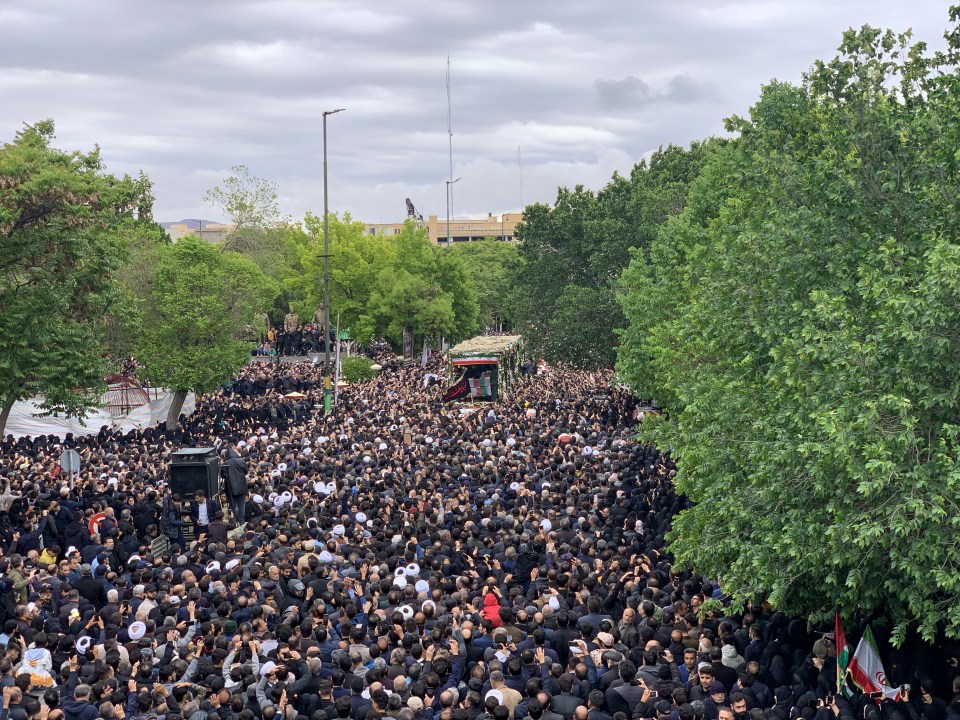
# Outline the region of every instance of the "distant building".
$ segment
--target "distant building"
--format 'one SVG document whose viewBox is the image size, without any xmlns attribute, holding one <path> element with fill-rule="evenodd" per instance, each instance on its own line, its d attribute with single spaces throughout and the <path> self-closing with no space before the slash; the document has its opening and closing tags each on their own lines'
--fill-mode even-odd
<svg viewBox="0 0 960 720">
<path fill-rule="evenodd" d="M 516 241 L 515 231 L 516 225 L 524 219 L 521 211 L 513 213 L 504 213 L 498 216 L 491 214 L 481 219 L 450 219 L 450 233 L 452 242 L 463 242 L 478 241 L 490 237 L 507 242 Z M 447 219 L 440 219 L 434 215 L 430 215 L 424 224 L 428 232 L 429 241 L 436 244 L 447 243 Z M 368 223 L 365 228 L 365 234 L 371 236 L 375 235 L 386 236 L 399 235 L 404 225 L 400 223 Z"/>
<path fill-rule="evenodd" d="M 234 225 L 204 221 L 201 228 L 196 227 L 182 222 L 164 224 L 166 231 L 174 243 L 181 238 L 188 235 L 200 236 L 203 240 L 212 243 L 221 243 L 225 240 L 227 235 L 234 230 Z"/>
</svg>

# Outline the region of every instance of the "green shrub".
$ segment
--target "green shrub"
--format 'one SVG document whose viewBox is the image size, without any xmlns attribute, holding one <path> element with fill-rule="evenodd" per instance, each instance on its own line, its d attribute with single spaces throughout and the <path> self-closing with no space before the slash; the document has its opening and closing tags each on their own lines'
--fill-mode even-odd
<svg viewBox="0 0 960 720">
<path fill-rule="evenodd" d="M 351 383 L 369 380 L 376 376 L 376 372 L 372 370 L 373 363 L 369 358 L 361 356 L 344 358 L 341 361 L 341 374 L 342 378 Z"/>
</svg>

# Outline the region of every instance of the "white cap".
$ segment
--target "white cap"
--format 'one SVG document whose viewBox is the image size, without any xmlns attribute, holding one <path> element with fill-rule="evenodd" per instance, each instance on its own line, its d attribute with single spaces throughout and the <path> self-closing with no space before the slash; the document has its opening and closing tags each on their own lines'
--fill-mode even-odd
<svg viewBox="0 0 960 720">
<path fill-rule="evenodd" d="M 345 528 L 343 524 L 338 524 L 333 527 L 332 531 L 333 535 L 338 536 L 343 536 L 345 533 Z"/>
<path fill-rule="evenodd" d="M 131 640 L 140 640 L 146 633 L 147 629 L 145 623 L 141 621 L 135 621 L 128 627 L 128 634 Z"/>
<path fill-rule="evenodd" d="M 416 592 L 421 593 L 428 593 L 430 589 L 429 584 L 426 580 L 420 579 L 415 584 L 415 588 Z"/>
<path fill-rule="evenodd" d="M 356 516 L 356 521 L 361 524 L 367 522 L 367 518 L 366 514 L 362 512 L 358 512 Z"/>
<path fill-rule="evenodd" d="M 402 589 L 406 587 L 408 583 L 404 576 L 400 575 L 401 576 L 395 576 L 393 583 L 396 586 Z"/>
<path fill-rule="evenodd" d="M 399 610 L 403 617 L 408 619 L 414 615 L 414 609 L 408 605 L 404 605 L 399 608 Z"/>
<path fill-rule="evenodd" d="M 540 521 L 540 526 L 543 531 L 548 532 L 552 529 L 552 522 L 548 519 L 544 519 Z"/>
</svg>

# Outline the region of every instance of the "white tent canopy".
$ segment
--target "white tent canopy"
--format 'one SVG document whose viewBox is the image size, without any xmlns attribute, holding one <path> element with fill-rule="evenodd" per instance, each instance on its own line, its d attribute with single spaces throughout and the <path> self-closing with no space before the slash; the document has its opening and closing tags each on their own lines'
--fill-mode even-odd
<svg viewBox="0 0 960 720">
<path fill-rule="evenodd" d="M 125 415 L 113 415 L 104 408 L 95 409 L 82 421 L 77 418 L 55 415 L 45 417 L 39 416 L 42 412 L 39 407 L 42 401 L 39 397 L 15 403 L 12 407 L 3 435 L 25 436 L 52 435 L 63 437 L 69 432 L 77 436 L 97 434 L 103 425 L 125 432 L 155 426 L 165 421 L 172 399 L 172 393 L 164 389 L 157 399 L 134 409 Z M 182 414 L 189 415 L 195 411 L 195 394 L 189 393 L 181 411 Z"/>
</svg>

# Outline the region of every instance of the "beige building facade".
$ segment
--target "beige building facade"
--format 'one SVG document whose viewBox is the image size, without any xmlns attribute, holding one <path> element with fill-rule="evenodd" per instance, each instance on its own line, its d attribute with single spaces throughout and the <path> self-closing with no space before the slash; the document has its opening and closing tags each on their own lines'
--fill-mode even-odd
<svg viewBox="0 0 960 720">
<path fill-rule="evenodd" d="M 181 238 L 188 235 L 199 236 L 204 240 L 211 243 L 221 243 L 225 240 L 227 235 L 234 229 L 234 225 L 211 222 L 205 222 L 200 230 L 195 227 L 191 227 L 184 223 L 171 223 L 165 230 L 174 243 Z"/>
<path fill-rule="evenodd" d="M 523 220 L 522 211 L 497 215 L 492 214 L 480 219 L 452 219 L 450 223 L 451 242 L 466 242 L 482 240 L 489 237 L 504 241 L 511 242 L 516 240 L 515 232 L 517 224 Z M 446 219 L 441 219 L 434 215 L 429 215 L 424 224 L 430 241 L 436 244 L 445 244 L 448 240 Z M 399 235 L 404 225 L 400 223 L 367 223 L 364 234 L 386 236 Z"/>
<path fill-rule="evenodd" d="M 497 215 L 490 214 L 486 217 L 478 219 L 455 219 L 450 222 L 451 241 L 455 243 L 477 241 L 490 237 L 507 242 L 516 241 L 516 227 L 523 219 L 522 211 Z M 232 224 L 205 222 L 201 231 L 184 223 L 172 223 L 165 229 L 173 242 L 187 235 L 199 236 L 210 243 L 222 243 L 234 228 Z M 435 244 L 447 244 L 447 221 L 431 214 L 422 225 L 427 229 L 429 240 Z M 366 223 L 364 231 L 366 235 L 393 236 L 402 233 L 403 222 L 397 223 Z"/>
</svg>

